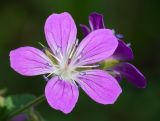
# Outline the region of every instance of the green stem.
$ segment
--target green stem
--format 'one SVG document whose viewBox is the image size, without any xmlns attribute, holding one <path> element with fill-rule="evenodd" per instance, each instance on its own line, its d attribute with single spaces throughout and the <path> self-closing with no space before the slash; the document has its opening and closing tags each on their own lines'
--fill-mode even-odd
<svg viewBox="0 0 160 121">
<path fill-rule="evenodd" d="M 43 95 L 42 95 L 38 97 L 34 100 L 30 102 L 22 107 L 16 110 L 15 111 L 8 114 L 7 119 L 10 119 L 19 114 L 23 112 L 31 107 L 32 107 L 44 101 L 45 99 L 44 93 Z"/>
</svg>

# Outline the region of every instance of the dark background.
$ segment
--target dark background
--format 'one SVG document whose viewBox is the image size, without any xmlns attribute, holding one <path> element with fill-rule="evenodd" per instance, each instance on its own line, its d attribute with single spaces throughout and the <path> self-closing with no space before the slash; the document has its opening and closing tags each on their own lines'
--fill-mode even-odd
<svg viewBox="0 0 160 121">
<path fill-rule="evenodd" d="M 79 100 L 75 108 L 71 114 L 67 115 L 50 108 L 46 102 L 43 103 L 36 108 L 41 112 L 43 117 L 48 121 L 156 121 L 160 120 L 160 68 L 160 29 L 160 5 L 159 0 L 82 0 L 13 0 L 1 0 L 0 3 L 0 88 L 8 88 L 8 93 L 6 94 L 29 93 L 39 96 L 44 92 L 45 82 L 41 76 L 35 77 L 23 77 L 11 69 L 9 65 L 9 54 L 10 50 L 23 46 L 28 45 L 40 48 L 38 41 L 46 45 L 43 28 L 46 17 L 55 12 L 56 13 L 67 11 L 72 15 L 76 22 L 79 30 L 78 38 L 82 40 L 82 34 L 80 30 L 79 24 L 82 23 L 88 24 L 88 15 L 94 11 L 102 13 L 105 17 L 105 24 L 110 28 L 114 28 L 119 33 L 124 34 L 126 42 L 130 42 L 135 55 L 135 59 L 132 63 L 138 67 L 143 72 L 147 79 L 148 84 L 145 89 L 138 89 L 131 85 L 125 80 L 121 84 L 123 92 L 115 104 L 106 106 L 97 104 L 86 96 L 81 90 L 81 92 Z"/>
</svg>

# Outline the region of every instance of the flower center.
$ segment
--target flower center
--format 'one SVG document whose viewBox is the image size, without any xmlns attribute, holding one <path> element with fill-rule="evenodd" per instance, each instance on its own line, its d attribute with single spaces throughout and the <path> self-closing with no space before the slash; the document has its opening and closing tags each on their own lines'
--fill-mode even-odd
<svg viewBox="0 0 160 121">
<path fill-rule="evenodd" d="M 76 46 L 78 43 L 77 41 L 74 46 L 70 50 L 68 54 L 64 56 L 63 57 L 60 51 L 59 53 L 58 49 L 56 55 L 52 54 L 53 53 L 49 50 L 51 49 L 45 48 L 44 51 L 45 53 L 52 62 L 53 64 L 53 72 L 50 73 L 47 77 L 47 78 L 51 76 L 57 75 L 58 76 L 63 80 L 66 81 L 73 82 L 77 80 L 77 75 L 80 74 L 84 74 L 84 72 L 82 71 L 97 67 L 100 65 L 87 65 L 81 66 L 83 65 L 77 65 L 76 62 L 77 61 L 79 57 L 75 58 L 73 56 L 75 52 L 76 48 Z"/>
<path fill-rule="evenodd" d="M 64 64 L 66 65 L 60 65 L 60 68 L 59 66 L 58 70 L 56 74 L 58 75 L 64 80 L 68 81 L 75 80 L 75 76 L 76 72 L 75 68 L 70 66 L 69 64 Z"/>
<path fill-rule="evenodd" d="M 77 69 L 72 65 L 72 67 L 70 63 L 70 58 L 69 60 L 67 56 L 66 58 L 64 57 L 59 59 L 59 57 L 58 59 L 59 55 L 53 55 L 51 51 L 48 49 L 46 49 L 44 50 L 46 55 L 49 57 L 53 64 L 54 69 L 52 73 L 50 73 L 47 77 L 56 75 L 60 77 L 62 80 L 69 81 L 70 81 L 77 79 L 75 78 L 77 73 L 79 73 L 75 70 Z"/>
</svg>

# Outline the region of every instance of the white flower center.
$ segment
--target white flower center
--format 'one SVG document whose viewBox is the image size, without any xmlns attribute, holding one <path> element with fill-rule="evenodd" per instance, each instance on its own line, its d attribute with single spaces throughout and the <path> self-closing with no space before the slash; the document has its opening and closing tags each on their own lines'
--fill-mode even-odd
<svg viewBox="0 0 160 121">
<path fill-rule="evenodd" d="M 75 67 L 70 65 L 67 63 L 63 64 L 62 62 L 57 69 L 56 68 L 55 74 L 59 76 L 62 80 L 71 81 L 76 79 L 75 76 L 76 78 L 76 74 L 79 72 L 77 72 Z"/>
<path fill-rule="evenodd" d="M 60 77 L 60 79 L 64 80 L 65 81 L 73 82 L 77 80 L 77 75 L 82 73 L 83 74 L 85 73 L 80 71 L 82 71 L 86 70 L 90 68 L 100 66 L 98 65 L 85 66 L 87 65 L 82 66 L 77 64 L 76 65 L 76 61 L 82 56 L 76 57 L 78 58 L 73 57 L 75 53 L 76 47 L 78 43 L 78 41 L 76 41 L 76 43 L 71 47 L 70 47 L 66 53 L 67 54 L 63 56 L 60 51 L 60 48 L 58 48 L 56 53 L 55 55 L 50 52 L 49 49 L 45 49 L 45 52 L 46 54 L 50 59 L 53 63 L 53 65 L 54 69 L 52 73 L 50 73 L 47 77 L 56 75 Z"/>
<path fill-rule="evenodd" d="M 47 49 L 46 48 L 45 52 L 48 57 L 49 57 L 53 64 L 54 70 L 53 68 L 53 72 L 48 75 L 47 77 L 56 75 L 60 77 L 60 79 L 64 80 L 65 81 L 71 81 L 76 80 L 76 76 L 79 72 L 75 69 L 77 69 L 76 66 L 77 65 L 70 64 L 71 59 L 67 56 L 63 57 L 62 55 L 58 55 L 62 53 L 60 53 L 56 55 L 54 55 Z"/>
</svg>

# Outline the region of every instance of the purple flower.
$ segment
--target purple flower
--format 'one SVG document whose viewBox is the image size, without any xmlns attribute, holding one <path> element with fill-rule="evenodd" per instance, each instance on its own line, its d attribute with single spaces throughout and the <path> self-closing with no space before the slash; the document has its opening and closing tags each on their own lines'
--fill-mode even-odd
<svg viewBox="0 0 160 121">
<path fill-rule="evenodd" d="M 137 87 L 142 88 L 146 87 L 146 80 L 143 74 L 133 65 L 129 63 L 128 63 L 124 61 L 129 61 L 133 60 L 134 56 L 133 55 L 132 49 L 126 44 L 121 40 L 119 39 L 123 37 L 121 34 L 117 34 L 118 42 L 118 46 L 115 51 L 113 55 L 110 58 L 110 60 L 115 60 L 119 63 L 118 64 L 116 63 L 112 68 L 108 68 L 107 71 L 111 72 L 119 82 L 124 76 L 130 83 L 131 83 Z M 89 16 L 89 22 L 90 28 L 85 25 L 80 25 L 82 29 L 84 36 L 87 36 L 89 33 L 99 29 L 103 29 L 105 28 L 104 24 L 103 15 L 99 14 L 95 12 Z"/>
<path fill-rule="evenodd" d="M 11 119 L 10 121 L 27 121 L 27 119 L 28 119 L 26 114 L 20 114 L 16 116 Z"/>
<path fill-rule="evenodd" d="M 45 77 L 50 77 L 45 88 L 45 95 L 50 106 L 55 109 L 59 110 L 65 113 L 70 113 L 74 107 L 78 99 L 79 93 L 78 86 L 80 86 L 86 93 L 89 97 L 98 103 L 103 104 L 112 104 L 115 102 L 122 91 L 121 88 L 115 78 L 105 71 L 97 69 L 99 65 L 95 63 L 105 60 L 113 55 L 114 52 L 118 45 L 118 40 L 114 35 L 112 30 L 108 29 L 99 29 L 94 31 L 89 34 L 83 39 L 78 46 L 77 31 L 75 23 L 73 19 L 69 13 L 65 12 L 60 14 L 51 14 L 46 21 L 44 30 L 45 30 L 46 39 L 50 49 L 44 49 L 44 52 L 38 49 L 29 46 L 16 49 L 10 52 L 10 58 L 11 66 L 14 70 L 23 75 L 28 76 L 40 75 L 44 75 L 49 74 Z"/>
</svg>

